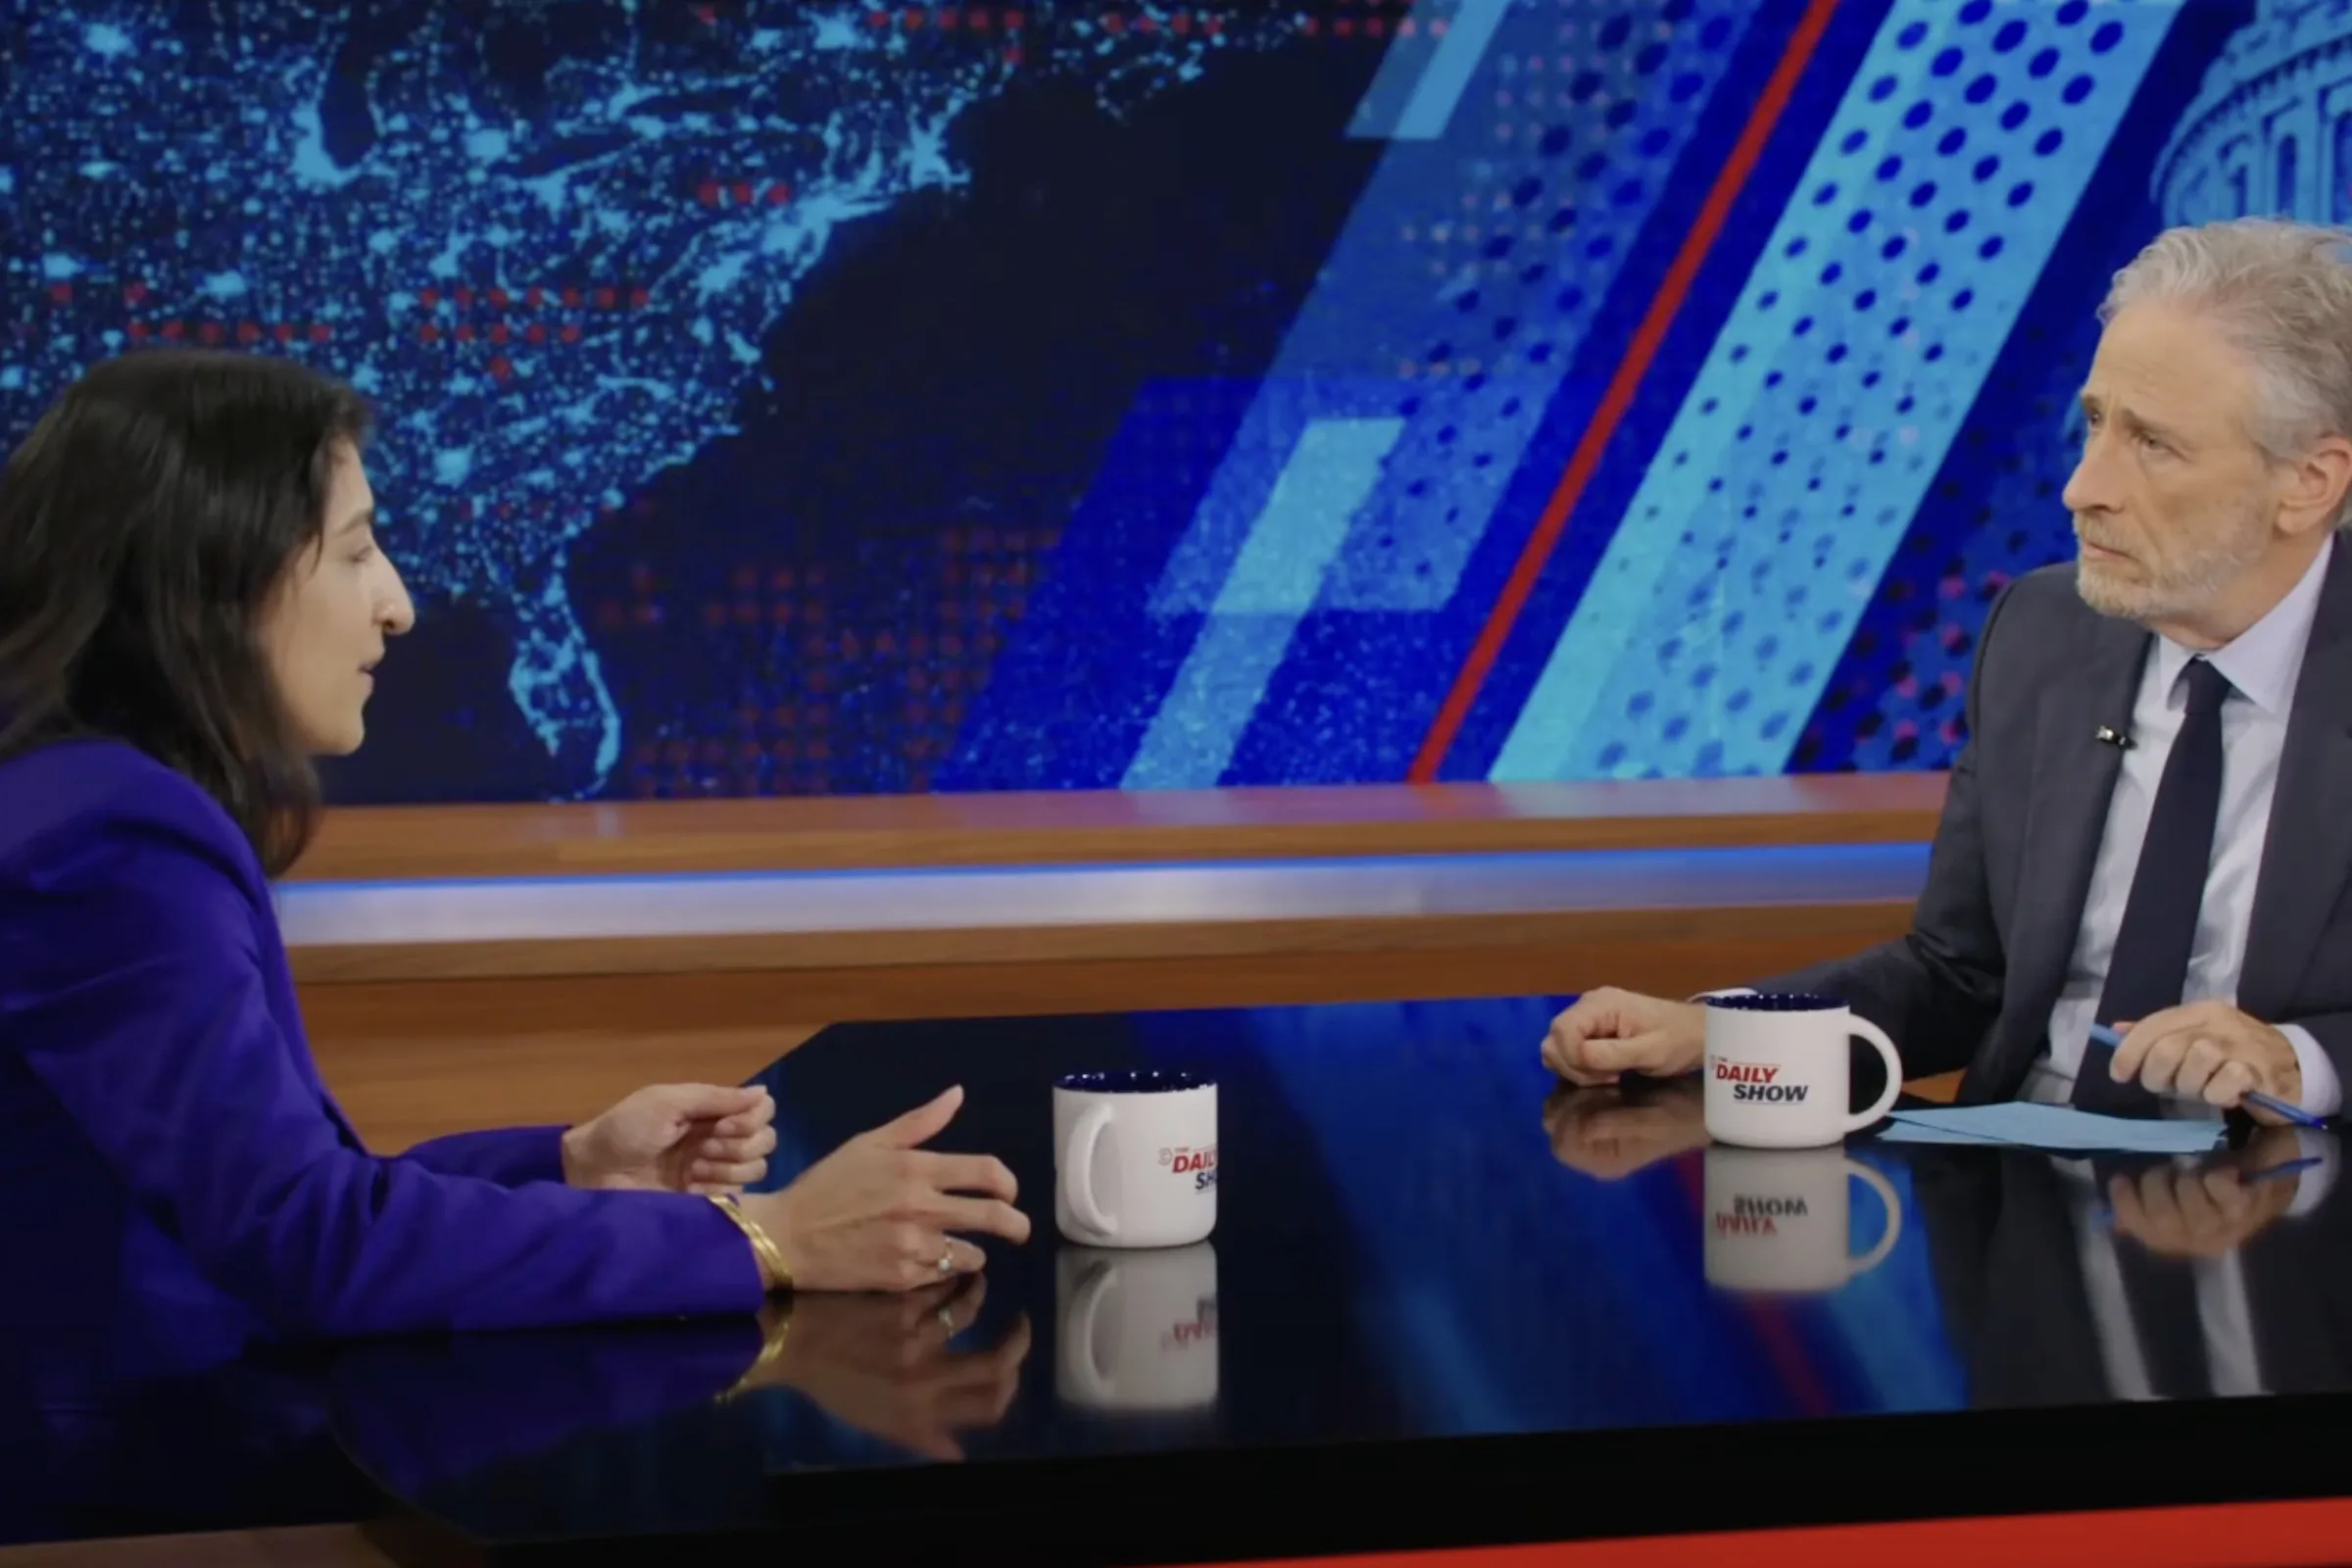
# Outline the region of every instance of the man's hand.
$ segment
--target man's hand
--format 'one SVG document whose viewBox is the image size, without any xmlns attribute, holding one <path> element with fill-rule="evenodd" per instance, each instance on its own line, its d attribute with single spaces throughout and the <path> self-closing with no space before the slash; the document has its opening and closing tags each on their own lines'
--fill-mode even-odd
<svg viewBox="0 0 2352 1568">
<path fill-rule="evenodd" d="M 776 1143 L 773 1101 L 764 1087 L 731 1088 L 708 1085 L 661 1085 L 638 1091 L 599 1116 L 564 1133 L 562 1143 L 565 1183 L 575 1187 L 703 1193 L 734 1192 L 762 1179 Z"/>
<path fill-rule="evenodd" d="M 2292 1045 L 2279 1030 L 2223 1003 L 2207 1001 L 2165 1009 L 2130 1025 L 2111 1061 L 2110 1072 L 2117 1082 L 2136 1081 L 2153 1094 L 2202 1100 L 2223 1108 L 2237 1108 L 2244 1094 L 2252 1089 L 2294 1105 L 2301 1102 L 2302 1086 L 2299 1064 Z M 2265 1124 L 2279 1125 L 2279 1117 L 2255 1107 L 2246 1107 L 2248 1114 Z"/>
<path fill-rule="evenodd" d="M 2134 1175 L 2118 1175 L 2109 1180 L 2108 1197 L 2117 1234 L 2134 1238 L 2151 1252 L 2169 1256 L 2215 1257 L 2232 1251 L 2282 1216 L 2293 1203 L 2301 1177 L 2292 1173 L 2258 1182 L 2259 1173 L 2301 1159 L 2301 1143 L 2289 1129 L 2265 1128 L 2242 1149 L 2191 1169 L 2160 1164 Z"/>
<path fill-rule="evenodd" d="M 1710 1141 L 1704 1125 L 1703 1093 L 1695 1081 L 1642 1086 L 1563 1087 L 1545 1101 L 1544 1123 L 1555 1158 L 1563 1165 L 1603 1181 L 1614 1181 Z"/>
<path fill-rule="evenodd" d="M 1583 1086 L 1614 1084 L 1624 1072 L 1664 1078 L 1696 1069 L 1704 1056 L 1705 1013 L 1703 1005 L 1666 1001 L 1610 988 L 1588 992 L 1553 1020 L 1541 1052 L 1544 1065 L 1568 1082 Z"/>
</svg>

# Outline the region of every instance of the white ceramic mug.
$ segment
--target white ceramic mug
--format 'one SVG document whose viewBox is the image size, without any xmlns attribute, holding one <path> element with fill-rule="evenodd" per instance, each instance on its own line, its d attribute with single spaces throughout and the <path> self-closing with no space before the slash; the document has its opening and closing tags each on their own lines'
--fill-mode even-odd
<svg viewBox="0 0 2352 1568">
<path fill-rule="evenodd" d="M 1056 1393 L 1065 1401 L 1100 1410 L 1175 1410 L 1213 1405 L 1219 1391 L 1217 1261 L 1212 1244 L 1202 1242 L 1185 1247 L 1136 1251 L 1064 1246 L 1056 1259 Z"/>
<path fill-rule="evenodd" d="M 1057 1080 L 1054 1090 L 1056 1222 L 1064 1238 L 1088 1247 L 1136 1248 L 1180 1247 L 1204 1240 L 1214 1228 L 1217 1209 L 1217 1097 L 1214 1083 L 1187 1072 L 1140 1070 L 1076 1074 Z"/>
<path fill-rule="evenodd" d="M 1896 1049 L 1884 1031 L 1835 999 L 1815 996 L 1740 994 L 1705 997 L 1704 1123 L 1716 1142 L 1761 1148 L 1803 1148 L 1829 1146 L 1881 1119 L 1901 1092 L 1902 1068 Z M 1878 1102 L 1859 1113 L 1849 1113 L 1850 1072 L 1849 1039 L 1858 1036 L 1873 1045 L 1886 1060 L 1887 1083 Z"/>
<path fill-rule="evenodd" d="M 1822 1293 L 1836 1290 L 1886 1260 L 1902 1232 L 1902 1214 L 1894 1187 L 1882 1173 L 1835 1149 L 1777 1151 L 1712 1147 L 1704 1152 L 1704 1274 L 1710 1284 L 1728 1290 L 1760 1293 Z M 1861 1255 L 1849 1255 L 1849 1181 L 1857 1179 L 1873 1190 L 1886 1210 L 1884 1234 Z"/>
</svg>

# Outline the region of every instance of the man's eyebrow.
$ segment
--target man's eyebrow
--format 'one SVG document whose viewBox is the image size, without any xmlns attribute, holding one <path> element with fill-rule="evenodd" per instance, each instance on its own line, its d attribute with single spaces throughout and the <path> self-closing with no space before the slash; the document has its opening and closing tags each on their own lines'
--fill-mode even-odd
<svg viewBox="0 0 2352 1568">
<path fill-rule="evenodd" d="M 2108 409 L 2099 395 L 2086 388 L 2078 394 L 2078 402 L 2083 413 L 2105 415 L 2112 417 L 2133 432 L 2151 435 L 2171 444 L 2182 444 L 2182 438 L 2176 429 L 2149 418 L 2128 407 Z"/>
<path fill-rule="evenodd" d="M 2151 419 L 2132 410 L 2127 408 L 2116 410 L 2113 416 L 2133 432 L 2156 437 L 2169 444 L 2180 445 L 2181 437 L 2172 427 Z"/>
<path fill-rule="evenodd" d="M 376 520 L 376 510 L 371 506 L 352 514 L 339 524 L 335 530 L 338 535 L 358 532 L 374 527 Z"/>
</svg>

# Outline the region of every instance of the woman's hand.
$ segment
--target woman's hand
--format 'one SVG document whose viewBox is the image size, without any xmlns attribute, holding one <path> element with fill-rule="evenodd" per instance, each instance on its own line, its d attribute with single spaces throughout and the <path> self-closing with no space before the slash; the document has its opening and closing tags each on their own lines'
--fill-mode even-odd
<svg viewBox="0 0 2352 1568">
<path fill-rule="evenodd" d="M 1031 1222 L 1012 1204 L 1018 1186 L 1009 1169 L 992 1156 L 925 1152 L 919 1147 L 943 1131 L 963 1102 L 960 1087 L 884 1126 L 851 1139 L 780 1192 L 745 1197 L 741 1209 L 777 1244 L 797 1291 L 906 1291 L 981 1270 L 986 1259 L 978 1247 L 950 1233 L 992 1234 L 1019 1245 L 1029 1239 Z"/>
<path fill-rule="evenodd" d="M 776 1143 L 773 1101 L 764 1087 L 729 1088 L 708 1085 L 662 1085 L 640 1090 L 597 1117 L 564 1133 L 563 1143 L 564 1181 L 573 1187 L 710 1194 L 735 1191 L 761 1180 Z"/>
<path fill-rule="evenodd" d="M 951 1344 L 976 1320 L 986 1293 L 985 1279 L 975 1276 L 894 1296 L 814 1295 L 795 1300 L 774 1331 L 783 1337 L 775 1354 L 744 1386 L 795 1388 L 844 1423 L 927 1457 L 954 1463 L 965 1457 L 956 1434 L 992 1428 L 1003 1420 L 1016 1395 L 1033 1337 L 1026 1316 L 1017 1317 L 995 1345 L 958 1350 Z"/>
</svg>

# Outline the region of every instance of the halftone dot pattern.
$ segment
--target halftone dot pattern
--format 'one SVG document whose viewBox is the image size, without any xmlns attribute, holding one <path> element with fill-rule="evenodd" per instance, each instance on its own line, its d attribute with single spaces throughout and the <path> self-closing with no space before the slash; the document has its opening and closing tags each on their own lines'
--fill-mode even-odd
<svg viewBox="0 0 2352 1568">
<path fill-rule="evenodd" d="M 824 566 L 778 560 L 745 561 L 695 597 L 646 562 L 631 566 L 628 597 L 603 600 L 594 618 L 600 642 L 622 651 L 633 633 L 657 630 L 674 612 L 697 615 L 711 667 L 724 672 L 737 700 L 709 699 L 663 716 L 628 750 L 620 791 L 637 798 L 861 793 L 873 786 L 874 754 L 887 751 L 897 763 L 892 789 L 924 791 L 953 750 L 968 705 L 979 693 L 1058 539 L 1050 531 L 974 527 L 944 530 L 921 559 L 907 558 L 892 575 L 906 587 L 886 616 L 841 600 L 839 577 Z"/>
<path fill-rule="evenodd" d="M 1209 613 L 1124 782 L 1130 787 L 1206 787 L 1219 782 L 1306 613 L 1375 610 L 1436 612 L 1446 608 L 1543 416 L 1657 204 L 1697 115 L 1742 32 L 1749 8 L 1717 0 L 1635 6 L 1620 0 L 1539 0 L 1504 17 L 1442 138 L 1392 143 L 1160 580 L 1151 608 L 1161 618 Z M 1293 458 L 1329 423 L 1376 420 L 1397 428 L 1369 478 L 1355 462 L 1301 472 Z M 1250 563 L 1278 563 L 1284 579 L 1308 582 L 1313 591 L 1276 615 L 1236 604 L 1236 575 Z M 1336 549 L 1321 509 L 1277 494 L 1306 483 L 1348 510 Z"/>
<path fill-rule="evenodd" d="M 2167 3 L 2106 8 L 2094 24 L 2083 7 L 1909 0 L 1892 8 L 1492 772 L 1495 778 L 1689 776 L 1780 771 L 2177 10 Z"/>
<path fill-rule="evenodd" d="M 1495 59 L 1491 113 L 1458 166 L 1459 212 L 1401 231 L 1436 282 L 1423 309 L 1400 320 L 1394 411 L 1407 421 L 1382 483 L 1362 510 L 1325 592 L 1325 605 L 1342 610 L 1438 609 L 1447 601 L 1577 350 L 1612 292 L 1748 22 L 1751 5 L 1559 0 L 1537 49 Z"/>
<path fill-rule="evenodd" d="M 2224 173 L 2246 162 L 2245 133 L 2267 127 L 2274 152 L 2314 146 L 2320 85 L 2352 41 L 2352 20 L 2331 4 L 2297 1 L 2268 8 L 2264 26 L 2244 28 L 2220 8 L 2183 11 L 2101 171 L 2102 191 L 2085 200 L 2011 339 L 1842 659 L 1789 764 L 1794 769 L 1943 768 L 1952 764 L 1967 738 L 1965 698 L 1986 613 L 2004 587 L 2023 573 L 2073 558 L 2076 546 L 2062 492 L 2081 450 L 2082 422 L 2075 399 L 2088 372 L 2101 334 L 2094 308 L 2116 271 L 2163 225 L 2222 216 L 2201 205 Z M 2321 180 L 2299 188 L 2293 160 L 2253 158 L 2282 182 L 2252 194 L 2255 208 L 2326 220 L 2329 197 Z"/>
<path fill-rule="evenodd" d="M 1512 9 L 1441 140 L 1393 144 L 1370 182 L 1265 382 L 1263 394 L 1152 594 L 1154 614 L 1210 610 L 1305 424 L 1318 417 L 1398 416 L 1406 421 L 1380 486 L 1359 512 L 1322 599 L 1333 609 L 1440 609 L 1447 600 L 1537 423 L 1614 283 L 1752 9 L 1744 0 L 1538 0 Z"/>
<path fill-rule="evenodd" d="M 1889 571 L 1878 604 L 1865 615 L 1789 761 L 1793 769 L 1811 770 L 1831 758 L 1862 770 L 1949 766 L 1966 739 L 1965 693 L 1986 609 L 2011 579 L 2066 555 L 2072 547 L 2071 521 L 2060 498 L 2074 457 L 2072 403 L 2095 349 L 2098 323 L 2089 312 L 2076 312 L 2065 332 L 2044 339 L 2041 354 L 1987 382 L 1980 419 L 1965 427 L 1954 449 L 1955 462 L 1969 469 L 1973 490 L 1950 478 L 1930 493 L 1906 541 L 1904 569 Z"/>
</svg>

